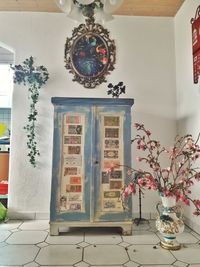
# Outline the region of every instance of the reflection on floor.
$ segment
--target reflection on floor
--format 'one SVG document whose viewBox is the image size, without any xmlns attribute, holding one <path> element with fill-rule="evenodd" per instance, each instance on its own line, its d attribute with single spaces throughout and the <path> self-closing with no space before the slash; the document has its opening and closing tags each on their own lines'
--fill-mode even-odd
<svg viewBox="0 0 200 267">
<path fill-rule="evenodd" d="M 30 267 L 45 266 L 92 267 L 106 267 L 110 266 L 115 267 L 168 267 L 172 266 L 183 267 L 200 267 L 200 235 L 186 227 L 185 231 L 177 240 L 183 244 L 181 250 L 175 251 L 170 251 L 162 249 L 159 244 L 160 240 L 159 234 L 155 228 L 155 222 L 144 223 L 134 227 L 134 231 L 132 236 L 122 236 L 119 229 L 113 228 L 78 228 L 62 229 L 62 233 L 58 236 L 49 236 L 49 226 L 48 221 L 41 220 L 39 221 L 10 221 L 0 224 L 0 266 L 23 266 Z"/>
</svg>

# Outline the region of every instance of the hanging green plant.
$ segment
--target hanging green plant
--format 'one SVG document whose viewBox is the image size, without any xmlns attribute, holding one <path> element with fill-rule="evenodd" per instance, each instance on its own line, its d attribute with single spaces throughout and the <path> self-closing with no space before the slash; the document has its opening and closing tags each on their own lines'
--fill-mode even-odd
<svg viewBox="0 0 200 267">
<path fill-rule="evenodd" d="M 28 155 L 30 163 L 35 167 L 36 167 L 36 156 L 40 155 L 39 149 L 37 148 L 35 123 L 37 119 L 37 116 L 38 112 L 36 108 L 36 105 L 38 101 L 39 97 L 39 89 L 46 83 L 49 78 L 49 74 L 47 70 L 44 66 L 35 67 L 34 64 L 34 60 L 32 56 L 24 61 L 23 61 L 22 65 L 15 65 L 10 67 L 14 70 L 14 83 L 28 85 L 29 96 L 28 96 L 30 100 L 30 110 L 28 116 L 28 122 L 24 128 L 26 130 L 27 134 L 27 146 L 29 151 L 27 155 Z"/>
</svg>

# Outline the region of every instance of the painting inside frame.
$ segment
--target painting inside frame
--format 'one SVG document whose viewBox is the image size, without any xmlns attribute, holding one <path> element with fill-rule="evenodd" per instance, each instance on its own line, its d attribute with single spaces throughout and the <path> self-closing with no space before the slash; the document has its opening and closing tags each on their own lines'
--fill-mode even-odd
<svg viewBox="0 0 200 267">
<path fill-rule="evenodd" d="M 110 71 L 114 70 L 114 66 L 116 57 L 116 49 L 114 40 L 110 39 L 108 30 L 101 25 L 95 23 L 93 18 L 89 18 L 91 19 L 87 19 L 85 24 L 81 24 L 73 30 L 71 38 L 67 38 L 65 46 L 65 66 L 74 76 L 73 81 L 76 81 L 83 85 L 86 88 L 94 88 L 98 85 L 106 81 L 105 75 L 110 74 Z"/>
<path fill-rule="evenodd" d="M 72 59 L 72 63 L 74 67 L 76 72 L 80 75 L 88 77 L 97 77 L 103 73 L 107 66 L 109 58 L 109 51 L 106 43 L 101 36 L 97 36 L 99 35 L 92 33 L 88 33 L 90 34 L 84 34 L 79 37 L 75 42 L 72 49 L 72 53 L 71 57 Z"/>
</svg>

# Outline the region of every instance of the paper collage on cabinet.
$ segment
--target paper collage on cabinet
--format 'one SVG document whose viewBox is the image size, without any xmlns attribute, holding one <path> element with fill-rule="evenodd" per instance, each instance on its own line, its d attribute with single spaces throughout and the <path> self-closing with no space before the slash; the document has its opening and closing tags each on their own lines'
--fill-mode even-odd
<svg viewBox="0 0 200 267">
<path fill-rule="evenodd" d="M 83 203 L 84 199 L 84 164 L 83 166 L 84 158 L 84 143 L 85 121 L 85 116 L 82 114 L 65 113 L 63 117 L 62 124 L 63 128 L 62 135 L 62 173 L 60 193 L 60 212 L 83 212 L 85 207 Z"/>
<path fill-rule="evenodd" d="M 123 141 L 123 116 L 119 115 L 109 114 L 101 114 L 101 145 L 102 149 L 101 154 L 101 210 L 104 211 L 114 212 L 118 212 L 123 210 L 121 200 L 121 190 L 123 186 Z M 115 166 L 114 171 L 110 174 L 108 174 L 108 169 Z"/>
</svg>

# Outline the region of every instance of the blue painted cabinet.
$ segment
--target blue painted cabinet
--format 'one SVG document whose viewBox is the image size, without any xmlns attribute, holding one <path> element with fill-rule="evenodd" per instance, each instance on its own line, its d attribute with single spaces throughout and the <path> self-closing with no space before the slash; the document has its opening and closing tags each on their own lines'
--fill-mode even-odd
<svg viewBox="0 0 200 267">
<path fill-rule="evenodd" d="M 132 225 L 131 202 L 128 210 L 123 210 L 120 196 L 122 188 L 126 179 L 126 170 L 123 165 L 131 165 L 131 107 L 133 104 L 133 99 L 116 99 L 94 98 L 69 98 L 55 97 L 51 99 L 54 106 L 54 128 L 53 151 L 52 183 L 51 192 L 50 219 L 50 235 L 58 235 L 60 226 L 71 226 L 112 227 L 116 226 L 122 228 L 124 234 L 131 234 L 132 230 Z M 108 171 L 111 166 L 116 166 L 113 172 L 109 176 Z"/>
</svg>

